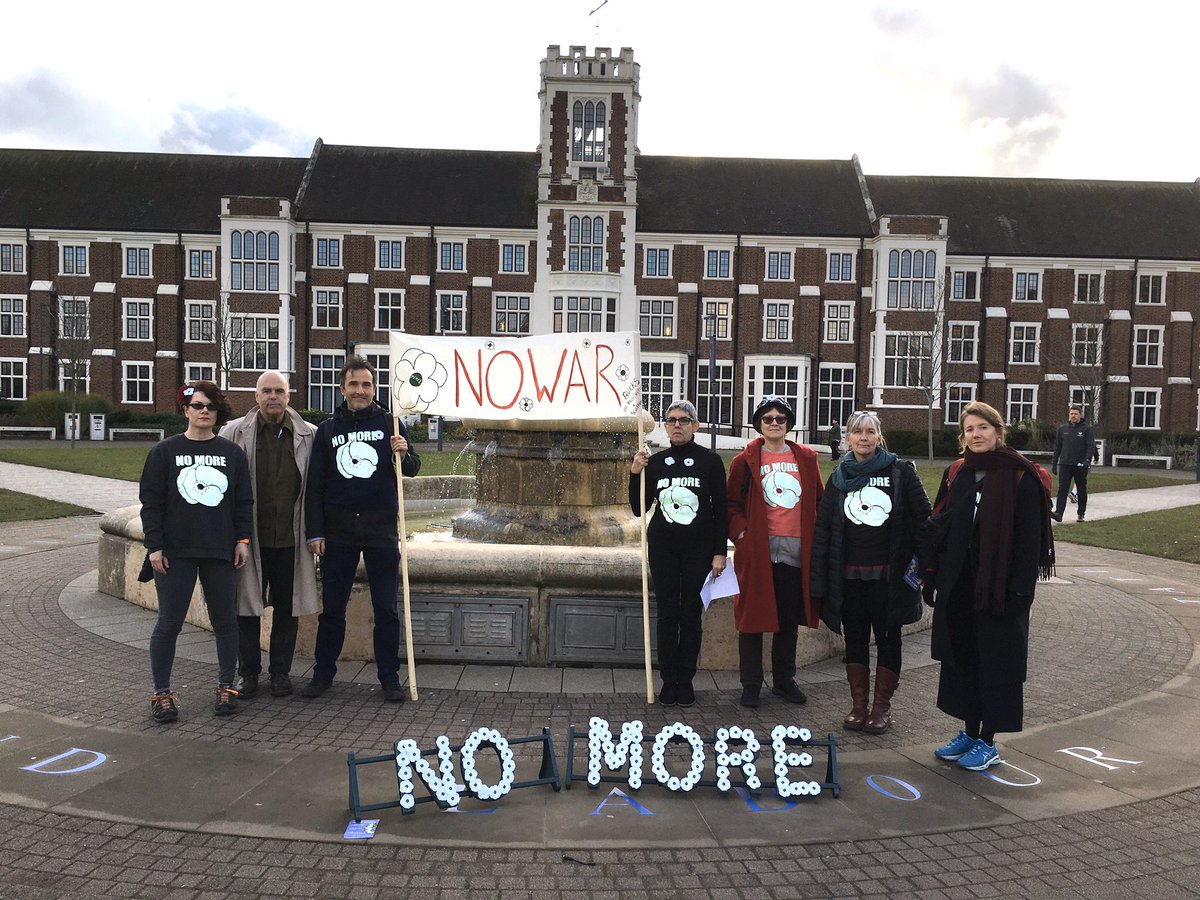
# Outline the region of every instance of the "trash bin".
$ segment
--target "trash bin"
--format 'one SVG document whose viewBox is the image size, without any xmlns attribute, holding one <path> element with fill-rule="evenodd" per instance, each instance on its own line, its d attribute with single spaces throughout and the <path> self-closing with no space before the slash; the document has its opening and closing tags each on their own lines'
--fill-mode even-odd
<svg viewBox="0 0 1200 900">
<path fill-rule="evenodd" d="M 93 441 L 104 441 L 106 437 L 106 414 L 100 413 L 91 413 L 90 418 L 89 438 Z"/>
<path fill-rule="evenodd" d="M 80 414 L 68 412 L 64 414 L 64 426 L 63 430 L 64 440 L 78 440 L 80 437 Z"/>
</svg>

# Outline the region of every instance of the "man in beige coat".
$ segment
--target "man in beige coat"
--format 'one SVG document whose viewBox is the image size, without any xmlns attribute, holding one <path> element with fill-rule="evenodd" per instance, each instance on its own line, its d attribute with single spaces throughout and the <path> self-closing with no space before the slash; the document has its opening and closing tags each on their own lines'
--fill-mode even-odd
<svg viewBox="0 0 1200 900">
<path fill-rule="evenodd" d="M 289 387 L 280 371 L 266 371 L 258 378 L 255 394 L 256 406 L 247 415 L 226 424 L 219 433 L 242 448 L 248 458 L 255 501 L 255 512 L 250 559 L 240 572 L 237 590 L 239 637 L 239 692 L 242 700 L 256 695 L 261 668 L 261 619 L 267 607 L 274 609 L 269 644 L 269 685 L 272 696 L 281 697 L 292 693 L 290 670 L 294 654 L 299 616 L 319 612 L 314 560 L 304 543 L 304 496 L 316 428 L 289 408 Z"/>
</svg>

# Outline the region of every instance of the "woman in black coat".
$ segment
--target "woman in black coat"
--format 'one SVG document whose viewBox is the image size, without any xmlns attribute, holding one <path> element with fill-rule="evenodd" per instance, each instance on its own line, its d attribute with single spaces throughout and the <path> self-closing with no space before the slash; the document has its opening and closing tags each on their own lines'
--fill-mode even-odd
<svg viewBox="0 0 1200 900">
<path fill-rule="evenodd" d="M 921 603 L 914 561 L 918 538 L 930 513 L 930 503 L 912 462 L 902 461 L 882 447 L 882 430 L 879 418 L 872 412 L 854 412 L 845 424 L 849 451 L 830 476 L 817 513 L 811 572 L 812 596 L 820 598 L 821 620 L 836 633 L 845 633 L 847 678 L 853 704 L 842 727 L 880 735 L 891 726 L 891 702 L 901 672 L 901 627 L 921 617 Z M 869 713 L 870 686 L 869 645 L 873 630 L 878 652 L 874 697 Z"/>
<path fill-rule="evenodd" d="M 1023 728 L 1023 686 L 1026 676 L 1029 618 L 1036 581 L 1052 573 L 1054 557 L 1049 496 L 1037 466 L 1005 444 L 1006 427 L 998 411 L 983 402 L 969 404 L 960 416 L 960 441 L 964 458 L 947 469 L 939 489 L 930 531 L 935 535 L 935 563 L 927 577 L 936 588 L 931 655 L 941 662 L 937 707 L 965 724 L 959 734 L 934 752 L 939 759 L 956 760 L 961 768 L 980 771 L 1002 762 L 995 745 L 996 732 L 1017 732 Z"/>
</svg>

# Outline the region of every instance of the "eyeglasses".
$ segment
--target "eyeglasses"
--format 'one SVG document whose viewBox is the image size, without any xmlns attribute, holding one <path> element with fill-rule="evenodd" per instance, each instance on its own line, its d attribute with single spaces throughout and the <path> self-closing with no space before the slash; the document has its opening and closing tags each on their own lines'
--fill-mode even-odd
<svg viewBox="0 0 1200 900">
<path fill-rule="evenodd" d="M 779 415 L 779 416 L 765 415 L 761 417 L 760 421 L 765 424 L 786 424 L 788 420 L 786 416 Z"/>
<path fill-rule="evenodd" d="M 204 410 L 212 412 L 217 412 L 219 408 L 216 404 L 210 403 L 190 402 L 187 406 L 196 411 L 200 411 Z"/>
<path fill-rule="evenodd" d="M 692 423 L 694 421 L 690 417 L 680 418 L 671 417 L 664 420 L 666 425 L 670 426 L 681 427 Z"/>
</svg>

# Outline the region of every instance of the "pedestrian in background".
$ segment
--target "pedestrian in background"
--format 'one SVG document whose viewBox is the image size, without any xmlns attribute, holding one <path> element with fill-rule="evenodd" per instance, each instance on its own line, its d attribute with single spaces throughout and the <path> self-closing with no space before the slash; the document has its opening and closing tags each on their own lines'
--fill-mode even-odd
<svg viewBox="0 0 1200 900">
<path fill-rule="evenodd" d="M 1091 463 L 1099 460 L 1099 453 L 1092 427 L 1089 423 L 1082 421 L 1083 406 L 1073 403 L 1069 408 L 1068 421 L 1058 429 L 1053 453 L 1051 471 L 1059 475 L 1059 485 L 1055 508 L 1051 515 L 1057 521 L 1062 521 L 1072 480 L 1077 490 L 1077 522 L 1085 522 L 1087 502 L 1087 478 Z"/>
</svg>

